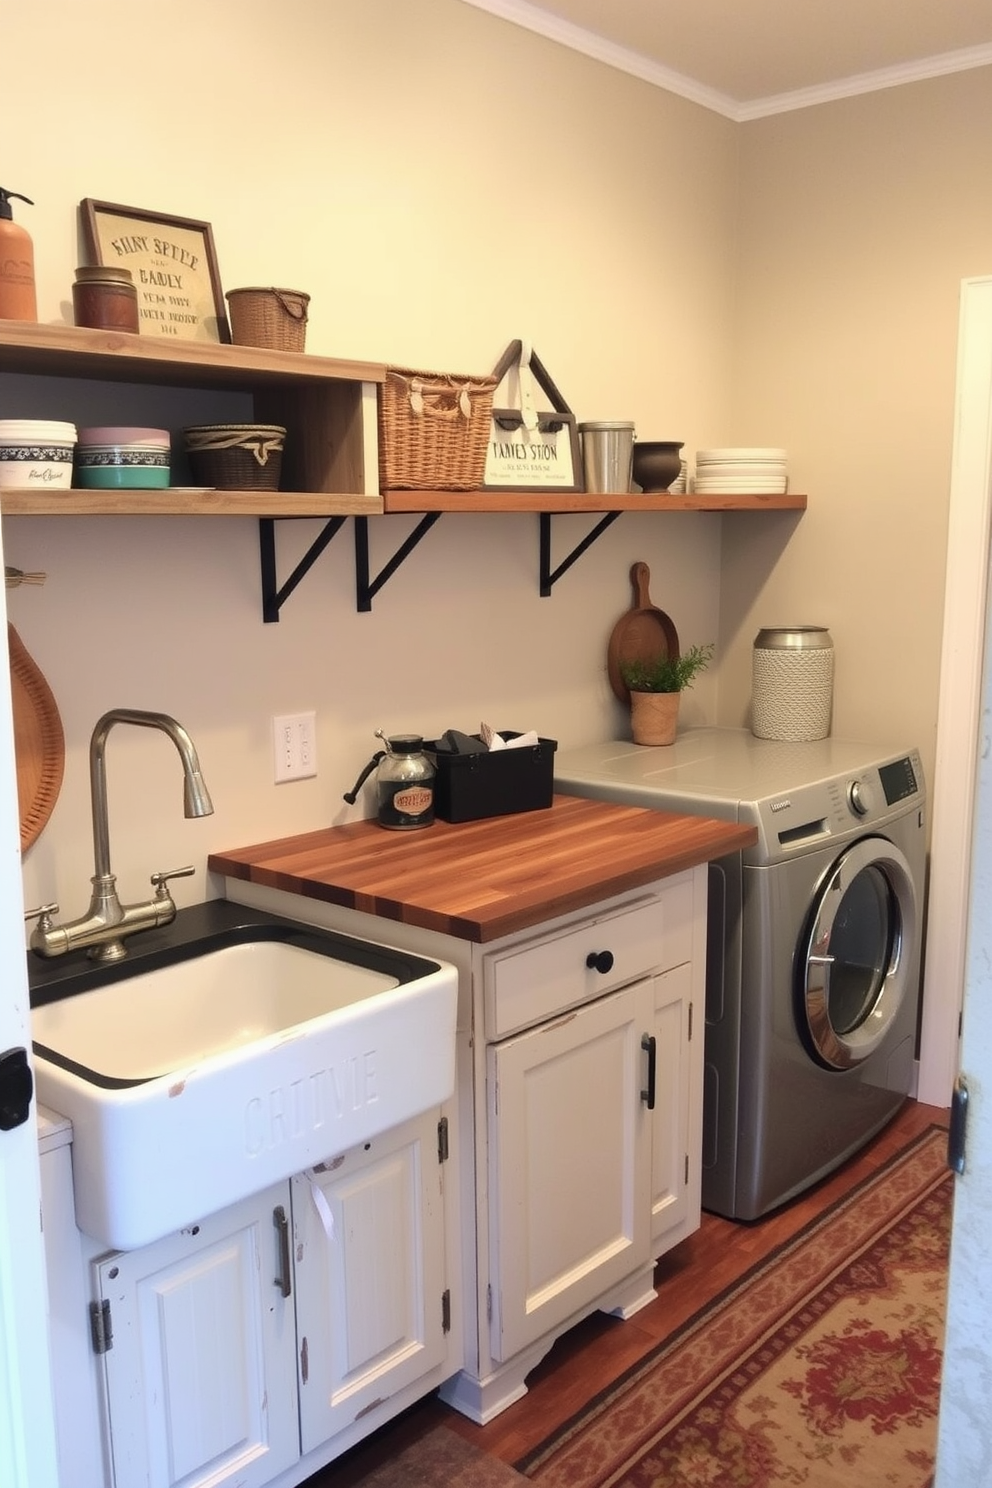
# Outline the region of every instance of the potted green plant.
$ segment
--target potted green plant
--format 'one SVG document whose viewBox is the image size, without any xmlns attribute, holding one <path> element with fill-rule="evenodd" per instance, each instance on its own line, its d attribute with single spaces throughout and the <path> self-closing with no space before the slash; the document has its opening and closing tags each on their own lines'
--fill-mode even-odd
<svg viewBox="0 0 992 1488">
<path fill-rule="evenodd" d="M 630 693 L 633 742 L 648 745 L 669 745 L 675 741 L 680 695 L 709 664 L 716 648 L 713 643 L 692 646 L 686 652 L 663 655 L 650 659 L 632 659 L 620 663 L 620 675 Z"/>
</svg>

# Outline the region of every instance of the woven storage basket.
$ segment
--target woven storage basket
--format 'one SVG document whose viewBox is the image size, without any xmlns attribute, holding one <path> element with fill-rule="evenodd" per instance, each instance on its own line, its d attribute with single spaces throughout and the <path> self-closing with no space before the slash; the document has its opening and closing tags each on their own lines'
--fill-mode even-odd
<svg viewBox="0 0 992 1488">
<path fill-rule="evenodd" d="M 184 430 L 185 446 L 194 480 L 199 484 L 223 490 L 278 490 L 286 429 L 282 426 L 251 424 L 190 426 Z"/>
<path fill-rule="evenodd" d="M 389 367 L 380 391 L 379 422 L 380 483 L 383 489 L 472 490 L 482 486 L 491 427 L 491 411 L 497 380 L 494 376 L 473 377 Z"/>
<path fill-rule="evenodd" d="M 310 295 L 302 292 L 272 287 L 247 287 L 226 292 L 229 307 L 233 344 L 302 352 L 304 348 Z"/>
</svg>

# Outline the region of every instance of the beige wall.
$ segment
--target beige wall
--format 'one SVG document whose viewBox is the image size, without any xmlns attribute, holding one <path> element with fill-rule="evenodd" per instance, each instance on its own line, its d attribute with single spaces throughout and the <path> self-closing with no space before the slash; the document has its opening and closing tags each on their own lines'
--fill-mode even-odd
<svg viewBox="0 0 992 1488">
<path fill-rule="evenodd" d="M 6 69 L 4 110 L 31 123 L 9 137 L 2 183 L 37 200 L 17 213 L 35 237 L 41 319 L 65 317 L 77 253 L 76 205 L 85 195 L 212 221 L 225 286 L 279 282 L 313 293 L 309 350 L 456 370 L 488 370 L 513 336 L 529 337 L 580 418 L 632 417 L 644 436 L 684 438 L 688 449 L 723 438 L 729 422 L 738 135 L 732 123 L 451 0 L 229 0 L 178 0 L 155 16 L 133 3 L 48 2 L 5 17 L 5 53 L 35 60 L 58 52 L 57 84 L 43 97 L 35 65 Z M 10 616 L 56 692 L 68 739 L 66 781 L 54 818 L 24 863 L 27 902 L 58 899 L 66 915 L 84 908 L 92 865 L 86 749 L 95 718 L 111 705 L 167 709 L 196 739 L 217 809 L 209 821 L 183 822 L 178 764 L 164 740 L 140 730 L 115 729 L 108 752 L 113 861 L 125 897 L 141 897 L 151 870 L 204 859 L 208 850 L 346 820 L 342 796 L 376 746 L 372 731 L 527 726 L 570 744 L 607 736 L 628 726 L 605 681 L 609 630 L 630 604 L 629 566 L 649 562 L 654 600 L 670 611 L 687 642 L 717 636 L 720 518 L 690 515 L 622 518 L 543 600 L 538 596 L 538 518 L 446 515 L 363 616 L 355 613 L 351 526 L 340 533 L 272 627 L 261 623 L 256 524 L 246 519 L 6 519 L 6 561 L 50 574 L 45 588 L 10 591 Z M 272 785 L 271 715 L 307 709 L 317 711 L 319 775 L 314 782 Z M 3 412 L 30 413 L 22 398 L 91 422 L 102 404 L 56 382 L 35 394 L 9 379 L 0 388 Z M 197 422 L 204 416 L 184 398 L 159 406 L 136 392 L 119 410 L 132 421 Z M 400 517 L 372 524 L 373 567 L 385 561 L 412 524 Z M 278 532 L 281 570 L 320 528 L 294 522 Z M 715 717 L 716 673 L 689 694 L 688 717 L 702 723 Z M 555 523 L 555 559 L 591 525 L 580 516 Z M 176 886 L 186 903 L 208 892 L 202 872 Z"/>
<path fill-rule="evenodd" d="M 687 722 L 743 722 L 750 681 L 750 644 L 759 623 L 826 622 L 838 643 L 836 732 L 917 739 L 931 757 L 936 693 L 958 280 L 990 269 L 988 70 L 740 126 L 453 0 L 211 0 L 174 0 L 165 18 L 124 0 L 49 0 L 5 18 L 5 52 L 36 63 L 6 69 L 4 112 L 26 124 L 8 137 L 2 184 L 37 199 L 16 214 L 35 237 L 41 319 L 68 319 L 78 203 L 85 195 L 212 221 L 224 285 L 279 282 L 312 292 L 310 351 L 461 370 L 486 370 L 514 335 L 530 338 L 580 418 L 632 417 L 642 437 L 684 438 L 687 452 L 718 443 L 783 444 L 811 506 L 805 517 L 622 516 L 544 601 L 537 596 L 537 518 L 446 515 L 376 600 L 372 614 L 355 614 L 351 530 L 337 536 L 274 626 L 261 624 L 256 527 L 249 519 L 5 519 L 6 561 L 50 574 L 45 588 L 9 591 L 9 615 L 52 684 L 66 724 L 66 783 L 52 822 L 25 860 L 25 898 L 81 911 L 91 867 L 86 749 L 95 718 L 111 705 L 163 708 L 181 718 L 196 739 L 218 811 L 208 822 L 181 820 L 178 764 L 157 736 L 117 729 L 109 764 L 114 862 L 125 897 L 141 897 L 151 870 L 204 860 L 208 850 L 348 819 L 341 797 L 376 744 L 371 731 L 530 726 L 569 745 L 610 736 L 628 726 L 604 679 L 607 636 L 628 603 L 630 563 L 650 563 L 653 600 L 671 613 L 685 642 L 720 636 L 720 665 L 686 696 Z M 317 711 L 318 779 L 274 787 L 269 729 L 273 713 Z M 37 392 L 0 375 L 0 413 L 108 417 L 107 396 L 51 381 Z M 203 416 L 185 397 L 154 404 L 137 391 L 114 405 L 115 416 L 180 426 Z M 389 557 L 411 524 L 399 517 L 372 524 L 373 566 Z M 278 533 L 283 570 L 320 528 L 296 522 Z M 556 559 L 590 524 L 571 517 L 555 522 Z M 184 903 L 210 892 L 202 872 L 176 886 Z M 59 65 L 44 95 L 36 62 L 55 46 Z"/>
<path fill-rule="evenodd" d="M 782 441 L 798 488 L 808 491 L 811 503 L 780 561 L 773 524 L 746 527 L 739 516 L 725 523 L 721 628 L 721 722 L 742 722 L 748 702 L 746 654 L 760 625 L 800 623 L 828 624 L 836 645 L 834 732 L 854 737 L 918 741 L 932 782 L 941 632 L 960 281 L 992 271 L 992 198 L 984 185 L 992 173 L 992 73 L 982 69 L 750 123 L 742 129 L 740 275 L 741 295 L 735 367 L 736 438 L 748 443 Z"/>
</svg>

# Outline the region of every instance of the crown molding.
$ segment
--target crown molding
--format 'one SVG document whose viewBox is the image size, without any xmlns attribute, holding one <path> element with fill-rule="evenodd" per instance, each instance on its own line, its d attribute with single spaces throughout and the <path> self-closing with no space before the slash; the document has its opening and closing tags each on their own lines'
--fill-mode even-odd
<svg viewBox="0 0 992 1488">
<path fill-rule="evenodd" d="M 826 84 L 737 104 L 735 117 L 741 122 L 813 106 L 984 66 L 992 66 L 992 44 L 983 44 L 855 75 Z"/>
<path fill-rule="evenodd" d="M 529 0 L 461 0 L 465 3 L 526 29 L 659 88 L 675 94 L 737 122 L 745 122 L 970 69 L 992 65 L 992 43 L 952 51 L 806 88 L 743 102 L 704 85 L 637 52 L 621 46 L 546 11 Z"/>
<path fill-rule="evenodd" d="M 735 118 L 738 105 L 730 98 L 644 56 L 553 15 L 526 0 L 462 0 L 462 2 L 501 18 L 667 91 L 678 95 L 729 118 Z"/>
</svg>

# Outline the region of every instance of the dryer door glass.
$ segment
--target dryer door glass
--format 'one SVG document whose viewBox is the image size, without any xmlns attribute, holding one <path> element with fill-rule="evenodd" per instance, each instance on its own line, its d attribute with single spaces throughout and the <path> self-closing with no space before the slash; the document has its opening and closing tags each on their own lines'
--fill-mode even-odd
<svg viewBox="0 0 992 1488">
<path fill-rule="evenodd" d="M 907 989 L 907 970 L 903 947 L 912 945 L 916 934 L 916 898 L 909 864 L 902 853 L 885 838 L 863 838 L 836 860 L 819 890 L 810 915 L 810 928 L 800 963 L 800 1005 L 807 1041 L 819 1061 L 836 1070 L 847 1070 L 868 1057 L 885 1036 Z"/>
</svg>

